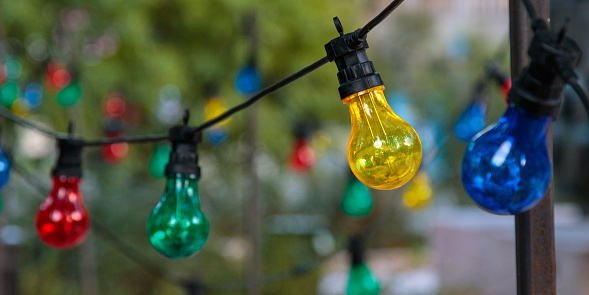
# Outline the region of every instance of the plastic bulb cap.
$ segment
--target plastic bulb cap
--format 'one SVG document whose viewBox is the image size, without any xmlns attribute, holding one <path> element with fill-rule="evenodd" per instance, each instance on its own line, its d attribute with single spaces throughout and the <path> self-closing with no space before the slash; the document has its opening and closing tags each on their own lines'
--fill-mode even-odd
<svg viewBox="0 0 589 295">
<path fill-rule="evenodd" d="M 367 216 L 372 211 L 373 207 L 373 199 L 371 194 L 367 186 L 362 183 L 354 176 L 347 185 L 343 195 L 341 203 L 342 209 L 346 215 L 354 217 L 360 217 Z"/>
<path fill-rule="evenodd" d="M 82 242 L 86 236 L 90 225 L 90 218 L 79 190 L 80 177 L 54 176 L 52 189 L 48 196 L 41 205 L 36 217 L 35 224 L 37 233 L 39 237 L 44 243 L 53 248 L 62 249 L 68 248 L 76 246 Z"/>
<path fill-rule="evenodd" d="M 348 146 L 348 159 L 351 170 L 359 180 L 370 187 L 378 189 L 395 189 L 408 182 L 418 170 L 421 162 L 422 148 L 420 140 L 415 129 L 392 111 L 387 102 L 383 93 L 384 86 L 377 86 L 344 98 L 343 102 L 348 105 L 351 117 L 352 130 Z"/>
<path fill-rule="evenodd" d="M 198 195 L 198 179 L 195 175 L 177 174 L 170 174 L 167 179 L 165 190 L 163 196 L 152 212 L 147 223 L 147 234 L 150 242 L 155 249 L 162 254 L 170 258 L 175 259 L 183 258 L 192 255 L 203 247 L 208 237 L 209 231 L 209 223 L 205 215 L 201 210 Z"/>
<path fill-rule="evenodd" d="M 546 144 L 546 131 L 550 121 L 550 117 L 544 117 L 531 114 L 511 104 L 503 117 L 494 125 L 481 132 L 468 146 L 462 161 L 462 182 L 470 197 L 482 208 L 492 213 L 499 214 L 517 214 L 528 210 L 538 203 L 549 185 L 551 177 L 551 165 Z"/>
<path fill-rule="evenodd" d="M 378 295 L 380 291 L 380 287 L 377 279 L 373 275 L 368 268 L 363 262 L 352 265 L 346 295 Z"/>
<path fill-rule="evenodd" d="M 486 124 L 485 120 L 486 108 L 485 104 L 482 102 L 476 102 L 469 105 L 459 117 L 455 123 L 454 128 L 454 132 L 457 138 L 464 142 L 468 142 L 479 132 L 484 129 Z"/>
</svg>

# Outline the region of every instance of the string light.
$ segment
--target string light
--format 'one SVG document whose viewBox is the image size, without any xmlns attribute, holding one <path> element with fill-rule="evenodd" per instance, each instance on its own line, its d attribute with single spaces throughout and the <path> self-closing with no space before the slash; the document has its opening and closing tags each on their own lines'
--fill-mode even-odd
<svg viewBox="0 0 589 295">
<path fill-rule="evenodd" d="M 528 51 L 532 62 L 515 82 L 508 95 L 509 106 L 501 119 L 491 128 L 474 139 L 468 146 L 463 158 L 462 167 L 462 181 L 466 190 L 474 201 L 484 209 L 496 214 L 517 214 L 530 209 L 539 202 L 550 183 L 552 169 L 546 144 L 546 131 L 551 120 L 557 118 L 562 102 L 561 94 L 566 83 L 576 82 L 576 76 L 572 68 L 579 63 L 581 52 L 577 44 L 571 39 L 565 36 L 565 28 L 558 34 L 549 31 L 548 26 L 545 22 L 534 17 L 535 12 L 529 11 L 534 20 L 534 37 Z M 586 108 L 589 103 L 583 99 Z"/>
<path fill-rule="evenodd" d="M 431 205 L 432 198 L 433 192 L 431 181 L 428 175 L 425 171 L 419 171 L 416 175 L 412 180 L 409 185 L 403 196 L 402 200 L 404 205 L 408 208 L 414 210 L 419 210 L 427 207 Z"/>
<path fill-rule="evenodd" d="M 485 117 L 487 107 L 485 98 L 486 80 L 482 80 L 477 82 L 469 103 L 454 124 L 454 133 L 458 139 L 468 142 L 479 132 L 486 126 Z"/>
<path fill-rule="evenodd" d="M 364 242 L 361 236 L 355 236 L 350 239 L 349 245 L 349 249 L 352 261 L 350 270 L 350 274 L 346 292 L 347 295 L 378 295 L 380 292 L 380 286 L 376 277 L 371 272 L 364 261 Z"/>
<path fill-rule="evenodd" d="M 10 167 L 11 167 L 9 158 L 2 148 L 0 148 L 0 189 L 4 187 L 8 182 L 10 178 Z"/>
<path fill-rule="evenodd" d="M 88 231 L 90 224 L 89 214 L 84 204 L 79 188 L 82 174 L 81 167 L 81 160 L 82 146 L 80 141 L 75 139 L 58 140 L 59 154 L 57 163 L 52 172 L 53 178 L 53 185 L 49 194 L 40 207 L 35 220 L 35 224 L 38 236 L 43 242 L 49 246 L 60 249 L 70 248 L 76 246 L 83 241 Z"/>
<path fill-rule="evenodd" d="M 344 35 L 340 20 L 336 17 L 334 21 L 340 37 L 334 39 L 325 45 L 328 57 L 331 61 L 335 61 L 338 69 L 338 79 L 340 83 L 339 92 L 343 102 L 348 106 L 350 112 L 352 128 L 348 148 L 348 161 L 351 169 L 360 181 L 373 188 L 380 189 L 392 189 L 397 188 L 408 182 L 416 173 L 420 165 L 422 154 L 421 142 L 414 128 L 394 113 L 388 104 L 383 93 L 384 88 L 382 80 L 367 56 L 365 50 L 368 46 L 365 35 L 361 35 L 361 30 Z"/>
<path fill-rule="evenodd" d="M 198 164 L 198 156 L 197 147 L 201 140 L 201 133 L 195 133 L 193 128 L 187 127 L 188 117 L 188 111 L 184 119 L 184 125 L 173 127 L 170 131 L 170 140 L 172 144 L 172 151 L 165 172 L 167 178 L 163 196 L 152 212 L 147 223 L 147 234 L 150 242 L 157 251 L 166 256 L 174 259 L 183 258 L 193 254 L 204 246 L 209 234 L 209 222 L 201 209 L 198 191 L 198 181 L 200 177 L 200 168 Z"/>
<path fill-rule="evenodd" d="M 170 147 L 167 145 L 158 145 L 154 151 L 150 159 L 149 166 L 149 170 L 151 175 L 157 178 L 163 178 L 165 175 L 165 167 L 168 163 L 171 151 Z"/>
</svg>

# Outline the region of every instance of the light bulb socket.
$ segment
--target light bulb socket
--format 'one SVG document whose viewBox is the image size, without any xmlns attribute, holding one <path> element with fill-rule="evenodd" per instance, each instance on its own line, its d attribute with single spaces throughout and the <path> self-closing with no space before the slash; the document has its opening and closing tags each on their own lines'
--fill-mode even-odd
<svg viewBox="0 0 589 295">
<path fill-rule="evenodd" d="M 360 235 L 354 235 L 349 239 L 348 246 L 348 250 L 350 254 L 351 258 L 351 261 L 352 265 L 356 265 L 360 264 L 364 262 L 364 249 L 365 243 L 364 238 Z"/>
<path fill-rule="evenodd" d="M 176 126 L 171 128 L 169 132 L 169 138 L 172 144 L 172 151 L 170 155 L 169 161 L 165 169 L 165 174 L 167 175 L 180 173 L 183 174 L 190 174 L 195 175 L 200 179 L 201 170 L 198 164 L 198 146 L 202 141 L 202 132 L 195 132 L 193 128 L 183 125 L 185 126 Z"/>
<path fill-rule="evenodd" d="M 384 85 L 380 76 L 375 70 L 373 63 L 367 58 L 366 49 L 369 47 L 365 37 L 358 37 L 359 30 L 351 33 L 343 34 L 343 28 L 337 16 L 334 20 L 335 26 L 341 36 L 336 38 L 325 45 L 325 50 L 330 61 L 334 61 L 339 71 L 337 75 L 340 85 L 338 89 L 341 99 L 376 86 Z"/>
<path fill-rule="evenodd" d="M 565 28 L 558 34 L 538 25 L 535 26 L 540 28 L 536 30 L 528 51 L 531 61 L 530 65 L 524 69 L 520 77 L 514 80 L 513 86 L 508 95 L 508 101 L 530 113 L 540 116 L 550 116 L 554 121 L 560 112 L 563 101 L 562 93 L 569 78 L 576 77 L 573 69 L 577 66 L 580 60 L 582 53 L 578 45 L 573 39 L 564 36 Z"/>
<path fill-rule="evenodd" d="M 79 139 L 60 139 L 57 141 L 57 145 L 59 152 L 58 159 L 56 165 L 52 170 L 52 175 L 55 176 L 82 177 L 81 160 L 82 153 L 83 147 L 83 141 Z"/>
</svg>

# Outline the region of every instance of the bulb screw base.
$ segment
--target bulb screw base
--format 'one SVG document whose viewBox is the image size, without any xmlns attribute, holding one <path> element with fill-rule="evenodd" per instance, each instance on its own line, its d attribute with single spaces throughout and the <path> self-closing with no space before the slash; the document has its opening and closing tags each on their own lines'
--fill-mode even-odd
<svg viewBox="0 0 589 295">
<path fill-rule="evenodd" d="M 538 19 L 533 26 L 535 33 L 528 52 L 531 59 L 530 65 L 524 69 L 520 77 L 514 80 L 513 86 L 507 100 L 530 113 L 541 116 L 550 116 L 554 121 L 560 112 L 563 100 L 562 93 L 567 82 L 576 76 L 573 69 L 579 63 L 582 53 L 576 42 L 572 39 L 565 36 L 566 26 L 558 33 L 550 31 L 546 23 Z"/>
<path fill-rule="evenodd" d="M 57 162 L 55 166 L 52 171 L 52 175 L 55 176 L 82 177 L 81 160 L 82 151 L 83 147 L 83 141 L 79 139 L 58 139 L 57 145 L 59 150 L 59 154 Z"/>
<path fill-rule="evenodd" d="M 169 137 L 172 144 L 172 150 L 168 164 L 166 165 L 165 172 L 166 175 L 179 173 L 186 174 L 192 174 L 200 178 L 201 170 L 198 164 L 198 146 L 202 141 L 202 132 L 195 132 L 193 128 L 186 126 L 187 120 L 185 120 L 185 125 L 172 127 L 169 132 Z"/>
<path fill-rule="evenodd" d="M 325 45 L 326 52 L 330 61 L 334 61 L 339 71 L 337 75 L 340 85 L 338 89 L 341 99 L 376 86 L 384 85 L 380 76 L 375 70 L 373 63 L 369 61 L 365 49 L 369 48 L 366 37 L 360 37 L 358 33 L 361 30 L 346 34 L 343 33 L 343 28 L 339 19 L 335 16 L 334 22 L 340 37 L 334 39 Z"/>
<path fill-rule="evenodd" d="M 349 239 L 348 246 L 348 250 L 350 254 L 351 258 L 352 265 L 356 265 L 360 264 L 364 262 L 364 242 L 365 244 L 364 238 L 360 235 L 358 234 L 353 236 Z"/>
</svg>

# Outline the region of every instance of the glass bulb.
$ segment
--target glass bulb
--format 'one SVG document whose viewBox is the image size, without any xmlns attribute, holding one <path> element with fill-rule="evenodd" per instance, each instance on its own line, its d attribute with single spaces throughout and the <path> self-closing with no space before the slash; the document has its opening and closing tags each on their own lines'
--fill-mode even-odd
<svg viewBox="0 0 589 295">
<path fill-rule="evenodd" d="M 365 264 L 366 263 L 357 263 L 352 266 L 346 294 L 349 295 L 377 295 L 380 291 L 380 287 L 377 279 L 373 275 Z"/>
<path fill-rule="evenodd" d="M 73 105 L 81 98 L 82 94 L 82 90 L 80 85 L 78 81 L 74 81 L 66 87 L 59 91 L 57 95 L 57 100 L 60 105 L 65 106 L 71 106 Z"/>
<path fill-rule="evenodd" d="M 205 137 L 208 143 L 212 145 L 219 145 L 226 141 L 228 137 L 229 133 L 226 127 L 230 122 L 230 119 L 227 119 L 220 122 L 212 128 L 205 130 Z M 215 96 L 208 99 L 205 103 L 204 109 L 205 113 L 205 121 L 213 119 L 224 113 L 227 109 L 223 102 L 219 98 Z"/>
<path fill-rule="evenodd" d="M 368 215 L 372 211 L 373 207 L 373 200 L 368 187 L 361 182 L 354 176 L 352 176 L 349 181 L 342 197 L 341 203 L 342 209 L 346 215 L 356 217 L 360 217 Z"/>
<path fill-rule="evenodd" d="M 201 249 L 204 245 L 207 239 L 209 232 L 209 223 L 205 215 L 201 210 L 198 195 L 198 179 L 195 175 L 178 173 L 168 175 L 165 190 L 161 199 L 152 212 L 147 223 L 147 234 L 151 244 L 157 251 L 164 255 L 174 259 L 186 257 Z"/>
<path fill-rule="evenodd" d="M 414 177 L 407 190 L 403 195 L 403 203 L 407 208 L 414 209 L 421 209 L 426 207 L 430 205 L 431 203 L 433 192 L 430 179 L 426 172 L 421 171 Z"/>
<path fill-rule="evenodd" d="M 251 65 L 247 65 L 239 70 L 236 75 L 234 86 L 237 92 L 242 95 L 247 95 L 252 94 L 257 91 L 261 88 L 261 79 L 255 67 Z"/>
<path fill-rule="evenodd" d="M 307 140 L 303 138 L 299 138 L 296 142 L 291 153 L 288 163 L 291 170 L 299 172 L 309 170 L 314 164 L 316 160 L 315 153 L 313 149 Z"/>
<path fill-rule="evenodd" d="M 171 148 L 167 145 L 159 145 L 155 150 L 150 159 L 149 166 L 149 170 L 152 176 L 159 178 L 163 178 L 165 175 L 165 166 L 168 164 L 171 151 Z"/>
<path fill-rule="evenodd" d="M 0 188 L 4 187 L 8 182 L 10 177 L 10 162 L 7 155 L 5 153 L 1 148 L 0 151 Z"/>
<path fill-rule="evenodd" d="M 495 214 L 516 214 L 531 209 L 541 198 L 548 187 L 551 177 L 551 167 L 546 144 L 546 131 L 551 118 L 534 115 L 511 104 L 501 119 L 494 125 L 489 127 L 478 135 L 469 145 L 464 155 L 462 165 L 462 181 L 466 190 L 474 201 L 483 208 Z"/>
<path fill-rule="evenodd" d="M 42 102 L 43 96 L 43 88 L 40 84 L 35 82 L 28 83 L 25 89 L 24 98 L 30 107 L 31 108 L 35 108 L 40 106 Z"/>
<path fill-rule="evenodd" d="M 0 89 L 0 104 L 8 108 L 11 107 L 14 102 L 15 102 L 19 95 L 19 86 L 16 82 L 12 81 L 7 81 Z"/>
<path fill-rule="evenodd" d="M 36 217 L 35 223 L 37 232 L 40 239 L 49 246 L 60 249 L 73 247 L 82 242 L 88 231 L 90 223 L 89 215 L 79 191 L 79 184 L 82 179 L 78 177 L 54 176 L 52 189 L 46 199 L 41 205 Z"/>
<path fill-rule="evenodd" d="M 348 148 L 348 159 L 351 170 L 364 184 L 377 189 L 392 189 L 397 188 L 408 182 L 416 173 L 420 165 L 422 154 L 421 142 L 414 128 L 393 112 L 387 103 L 383 91 L 385 86 L 377 86 L 347 97 L 343 101 L 348 107 L 350 112 L 352 128 Z"/>
<path fill-rule="evenodd" d="M 467 106 L 463 112 L 456 121 L 454 125 L 454 132 L 457 138 L 463 141 L 468 142 L 480 131 L 485 128 L 486 122 L 485 123 L 486 106 L 484 102 L 478 101 L 479 102 L 474 102 Z"/>
</svg>

